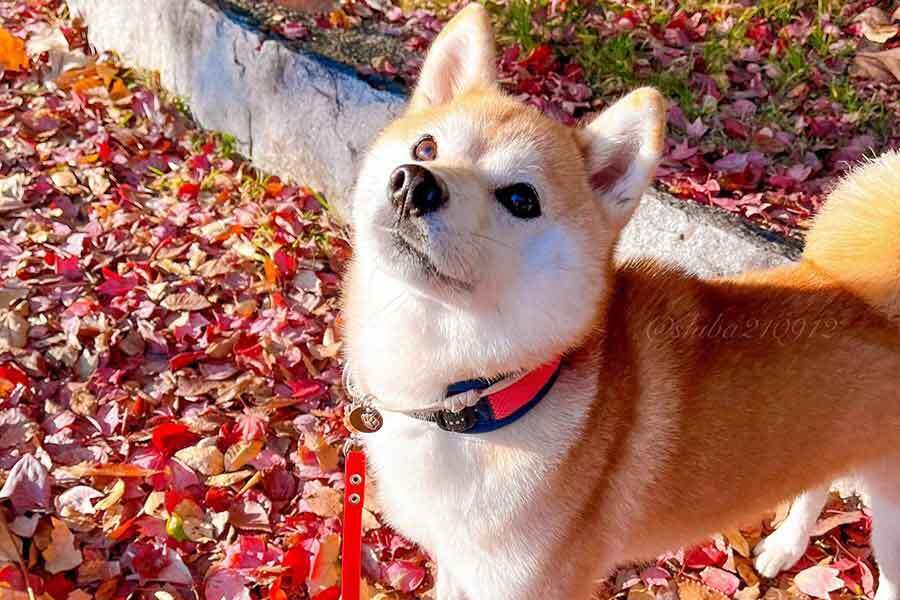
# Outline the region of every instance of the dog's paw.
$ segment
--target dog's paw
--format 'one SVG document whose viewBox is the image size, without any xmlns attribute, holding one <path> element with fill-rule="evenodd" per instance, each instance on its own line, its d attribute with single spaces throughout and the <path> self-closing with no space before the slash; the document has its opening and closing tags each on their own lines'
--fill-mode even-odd
<svg viewBox="0 0 900 600">
<path fill-rule="evenodd" d="M 773 578 L 782 571 L 791 567 L 805 554 L 809 540 L 808 535 L 804 532 L 792 527 L 781 527 L 760 542 L 754 549 L 756 571 L 767 578 Z"/>
</svg>

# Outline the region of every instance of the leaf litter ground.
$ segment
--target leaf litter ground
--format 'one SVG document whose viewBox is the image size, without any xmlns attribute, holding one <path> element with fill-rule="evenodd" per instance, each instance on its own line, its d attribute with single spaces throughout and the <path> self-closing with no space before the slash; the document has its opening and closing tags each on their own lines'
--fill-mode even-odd
<svg viewBox="0 0 900 600">
<path fill-rule="evenodd" d="M 107 600 L 132 597 L 246 600 L 250 598 L 337 600 L 338 594 L 344 398 L 340 389 L 339 274 L 351 253 L 343 232 L 330 223 L 324 200 L 316 192 L 255 171 L 236 153 L 229 138 L 200 130 L 151 81 L 86 48 L 85 32 L 56 0 L 0 2 L 0 273 L 0 504 L 0 593 L 4 599 Z M 872 594 L 875 578 L 868 544 L 870 521 L 865 509 L 835 497 L 820 522 L 819 535 L 797 567 L 773 581 L 760 581 L 749 559 L 750 549 L 771 526 L 771 519 L 623 570 L 597 586 L 600 597 L 766 600 L 810 596 L 854 597 Z M 373 502 L 365 512 L 364 570 L 371 597 L 383 600 L 431 596 L 434 567 L 420 550 L 384 525 Z"/>
</svg>

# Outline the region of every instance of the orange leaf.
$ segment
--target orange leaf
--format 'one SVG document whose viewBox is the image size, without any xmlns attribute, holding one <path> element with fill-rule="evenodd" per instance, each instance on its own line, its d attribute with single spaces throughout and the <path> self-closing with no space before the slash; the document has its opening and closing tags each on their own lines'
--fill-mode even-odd
<svg viewBox="0 0 900 600">
<path fill-rule="evenodd" d="M 284 185 L 279 181 L 271 181 L 266 184 L 266 192 L 268 196 L 273 197 L 278 196 L 284 190 Z"/>
<path fill-rule="evenodd" d="M 130 91 L 120 78 L 114 78 L 109 89 L 109 96 L 114 101 L 118 101 L 122 99 L 130 97 Z"/>
<path fill-rule="evenodd" d="M 105 477 L 120 477 L 124 478 L 131 477 L 148 477 L 156 474 L 160 471 L 148 469 L 131 464 L 121 463 L 99 464 L 82 463 L 65 469 L 71 474 L 77 477 L 86 477 L 90 476 Z"/>
<path fill-rule="evenodd" d="M 28 57 L 25 52 L 25 45 L 24 41 L 13 35 L 8 31 L 0 26 L 0 64 L 5 70 L 16 71 L 25 71 L 29 66 L 29 62 Z"/>
<path fill-rule="evenodd" d="M 277 281 L 278 273 L 277 267 L 271 259 L 265 257 L 264 263 L 265 279 L 267 283 L 272 286 L 276 285 Z"/>
</svg>

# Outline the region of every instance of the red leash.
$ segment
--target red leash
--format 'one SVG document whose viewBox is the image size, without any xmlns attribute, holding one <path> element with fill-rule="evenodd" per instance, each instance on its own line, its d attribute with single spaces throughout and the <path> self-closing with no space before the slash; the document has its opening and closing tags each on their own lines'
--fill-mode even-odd
<svg viewBox="0 0 900 600">
<path fill-rule="evenodd" d="M 351 446 L 345 457 L 345 481 L 342 547 L 341 600 L 360 600 L 362 539 L 362 514 L 365 496 L 366 456 L 359 446 Z"/>
</svg>

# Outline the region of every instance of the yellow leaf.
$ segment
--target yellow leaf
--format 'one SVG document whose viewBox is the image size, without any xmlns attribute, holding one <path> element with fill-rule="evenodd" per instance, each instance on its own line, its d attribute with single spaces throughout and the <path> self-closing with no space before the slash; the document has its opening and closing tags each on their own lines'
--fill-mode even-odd
<svg viewBox="0 0 900 600">
<path fill-rule="evenodd" d="M 99 464 L 81 463 L 70 467 L 60 467 L 58 470 L 63 473 L 68 474 L 76 478 L 89 477 L 138 477 L 142 478 L 151 476 L 156 474 L 160 471 L 140 467 L 135 465 L 123 463 L 103 464 Z"/>
<path fill-rule="evenodd" d="M 222 453 L 214 446 L 194 446 L 180 450 L 174 454 L 175 458 L 179 460 L 195 471 L 205 476 L 220 475 L 224 469 Z"/>
<path fill-rule="evenodd" d="M 126 488 L 125 483 L 123 479 L 117 479 L 109 493 L 94 506 L 95 510 L 105 510 L 119 503 L 123 496 Z"/>
<path fill-rule="evenodd" d="M 259 440 L 253 440 L 249 441 L 240 441 L 229 447 L 225 454 L 225 469 L 228 471 L 235 471 L 240 469 L 259 455 L 263 447 L 263 441 Z"/>
<path fill-rule="evenodd" d="M 25 71 L 29 66 L 29 62 L 27 54 L 25 52 L 25 42 L 12 34 L 1 26 L 0 28 L 0 65 L 3 69 L 13 71 Z"/>
<path fill-rule="evenodd" d="M 739 530 L 731 530 L 725 531 L 723 535 L 728 541 L 732 548 L 739 554 L 744 557 L 750 557 L 750 549 L 749 544 Z"/>
<path fill-rule="evenodd" d="M 253 473 L 253 471 L 249 469 L 248 469 L 231 473 L 225 473 L 207 478 L 206 485 L 210 487 L 230 487 L 250 477 Z"/>
</svg>

